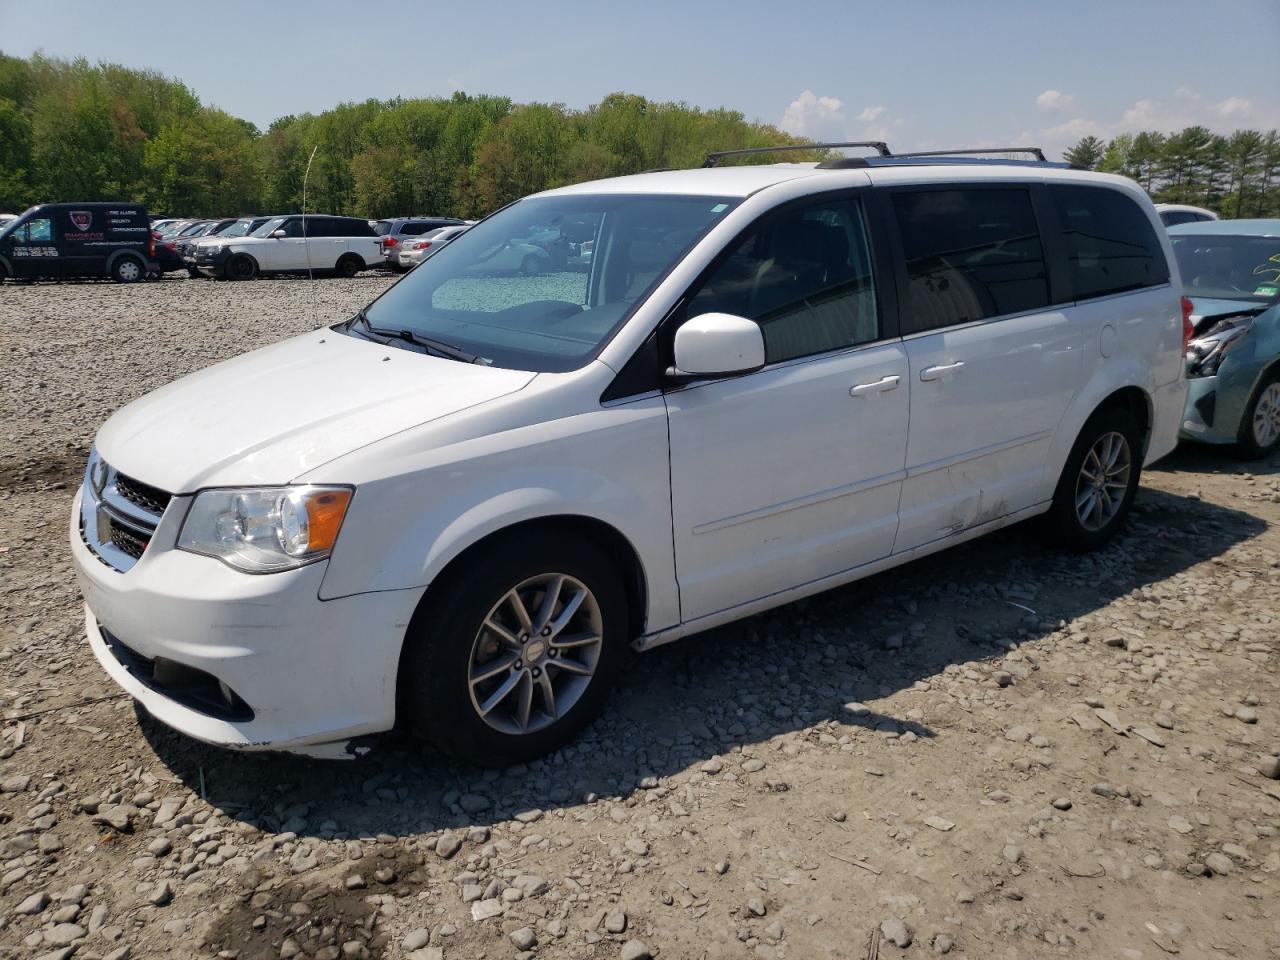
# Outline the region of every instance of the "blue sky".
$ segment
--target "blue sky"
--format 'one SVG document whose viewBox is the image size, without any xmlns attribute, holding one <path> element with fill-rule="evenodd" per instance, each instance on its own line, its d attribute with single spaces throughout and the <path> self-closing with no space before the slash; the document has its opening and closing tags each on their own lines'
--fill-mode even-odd
<svg viewBox="0 0 1280 960">
<path fill-rule="evenodd" d="M 1088 132 L 1104 137 L 1129 129 L 1174 129 L 1197 122 L 1218 130 L 1280 127 L 1280 2 L 1276 0 L 1035 1 L 1031 0 L 763 3 L 746 0 L 521 2 L 377 3 L 220 0 L 213 4 L 0 1 L 0 51 L 13 55 L 80 56 L 158 70 L 186 82 L 203 100 L 264 126 L 279 115 L 322 110 L 343 100 L 446 95 L 458 89 L 583 107 L 617 89 L 705 107 L 725 106 L 800 134 L 821 138 L 887 138 L 896 149 L 1032 143 L 1057 152 Z"/>
</svg>

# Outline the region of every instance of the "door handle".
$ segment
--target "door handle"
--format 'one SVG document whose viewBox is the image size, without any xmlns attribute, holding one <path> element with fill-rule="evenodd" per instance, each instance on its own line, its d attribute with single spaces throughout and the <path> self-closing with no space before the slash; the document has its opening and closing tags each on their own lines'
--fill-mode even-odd
<svg viewBox="0 0 1280 960">
<path fill-rule="evenodd" d="M 886 392 L 897 388 L 900 382 L 900 377 L 896 375 L 883 377 L 880 381 L 858 384 L 850 388 L 850 396 L 855 397 L 878 393 Z"/>
<path fill-rule="evenodd" d="M 952 363 L 928 367 L 921 370 L 920 375 L 921 381 L 932 381 L 940 379 L 949 374 L 957 372 L 964 367 L 964 361 L 957 361 Z"/>
</svg>

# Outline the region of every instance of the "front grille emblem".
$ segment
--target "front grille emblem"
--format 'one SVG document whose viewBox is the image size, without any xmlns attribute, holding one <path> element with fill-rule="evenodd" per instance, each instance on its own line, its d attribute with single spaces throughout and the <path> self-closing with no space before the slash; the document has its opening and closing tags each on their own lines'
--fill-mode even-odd
<svg viewBox="0 0 1280 960">
<path fill-rule="evenodd" d="M 106 484 L 108 475 L 108 465 L 104 460 L 100 459 L 94 463 L 90 476 L 90 481 L 95 494 L 101 496 Z"/>
</svg>

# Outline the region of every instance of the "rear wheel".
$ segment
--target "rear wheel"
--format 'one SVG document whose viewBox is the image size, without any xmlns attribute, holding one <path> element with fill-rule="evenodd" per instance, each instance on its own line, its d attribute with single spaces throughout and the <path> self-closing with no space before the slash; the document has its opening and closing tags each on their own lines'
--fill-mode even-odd
<svg viewBox="0 0 1280 960">
<path fill-rule="evenodd" d="M 112 278 L 119 283 L 133 283 L 145 279 L 146 271 L 145 263 L 132 256 L 122 256 L 116 260 L 111 269 Z"/>
<path fill-rule="evenodd" d="M 238 281 L 248 281 L 257 277 L 259 267 L 254 259 L 244 254 L 239 254 L 232 257 L 226 264 L 225 275 L 228 279 Z"/>
<path fill-rule="evenodd" d="M 1274 371 L 1265 376 L 1250 399 L 1243 416 L 1238 436 L 1237 447 L 1240 455 L 1248 459 L 1262 459 L 1280 447 L 1280 371 Z"/>
<path fill-rule="evenodd" d="M 1068 458 L 1045 523 L 1054 539 L 1070 549 L 1085 551 L 1099 548 L 1109 541 L 1123 526 L 1137 489 L 1141 471 L 1142 432 L 1133 416 L 1124 408 L 1114 407 L 1095 412 L 1082 430 Z"/>
<path fill-rule="evenodd" d="M 348 255 L 339 259 L 336 266 L 336 271 L 339 276 L 346 278 L 354 277 L 365 266 L 359 257 Z"/>
<path fill-rule="evenodd" d="M 503 766 L 540 756 L 568 742 L 596 712 L 626 651 L 628 623 L 625 595 L 616 566 L 606 553 L 591 542 L 517 534 L 498 540 L 438 584 L 411 626 L 400 681 L 400 703 L 413 731 L 456 759 L 484 766 Z"/>
</svg>

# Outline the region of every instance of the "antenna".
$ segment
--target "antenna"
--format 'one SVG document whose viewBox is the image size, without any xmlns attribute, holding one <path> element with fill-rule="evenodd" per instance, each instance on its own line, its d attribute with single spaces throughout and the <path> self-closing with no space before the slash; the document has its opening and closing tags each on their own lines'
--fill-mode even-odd
<svg viewBox="0 0 1280 960">
<path fill-rule="evenodd" d="M 304 237 L 304 249 L 306 254 L 312 312 L 313 328 L 316 324 L 318 311 L 316 303 L 316 290 L 311 258 L 310 237 L 307 219 L 307 185 L 312 164 L 318 150 L 318 143 L 313 148 L 304 175 L 301 206 Z"/>
</svg>

